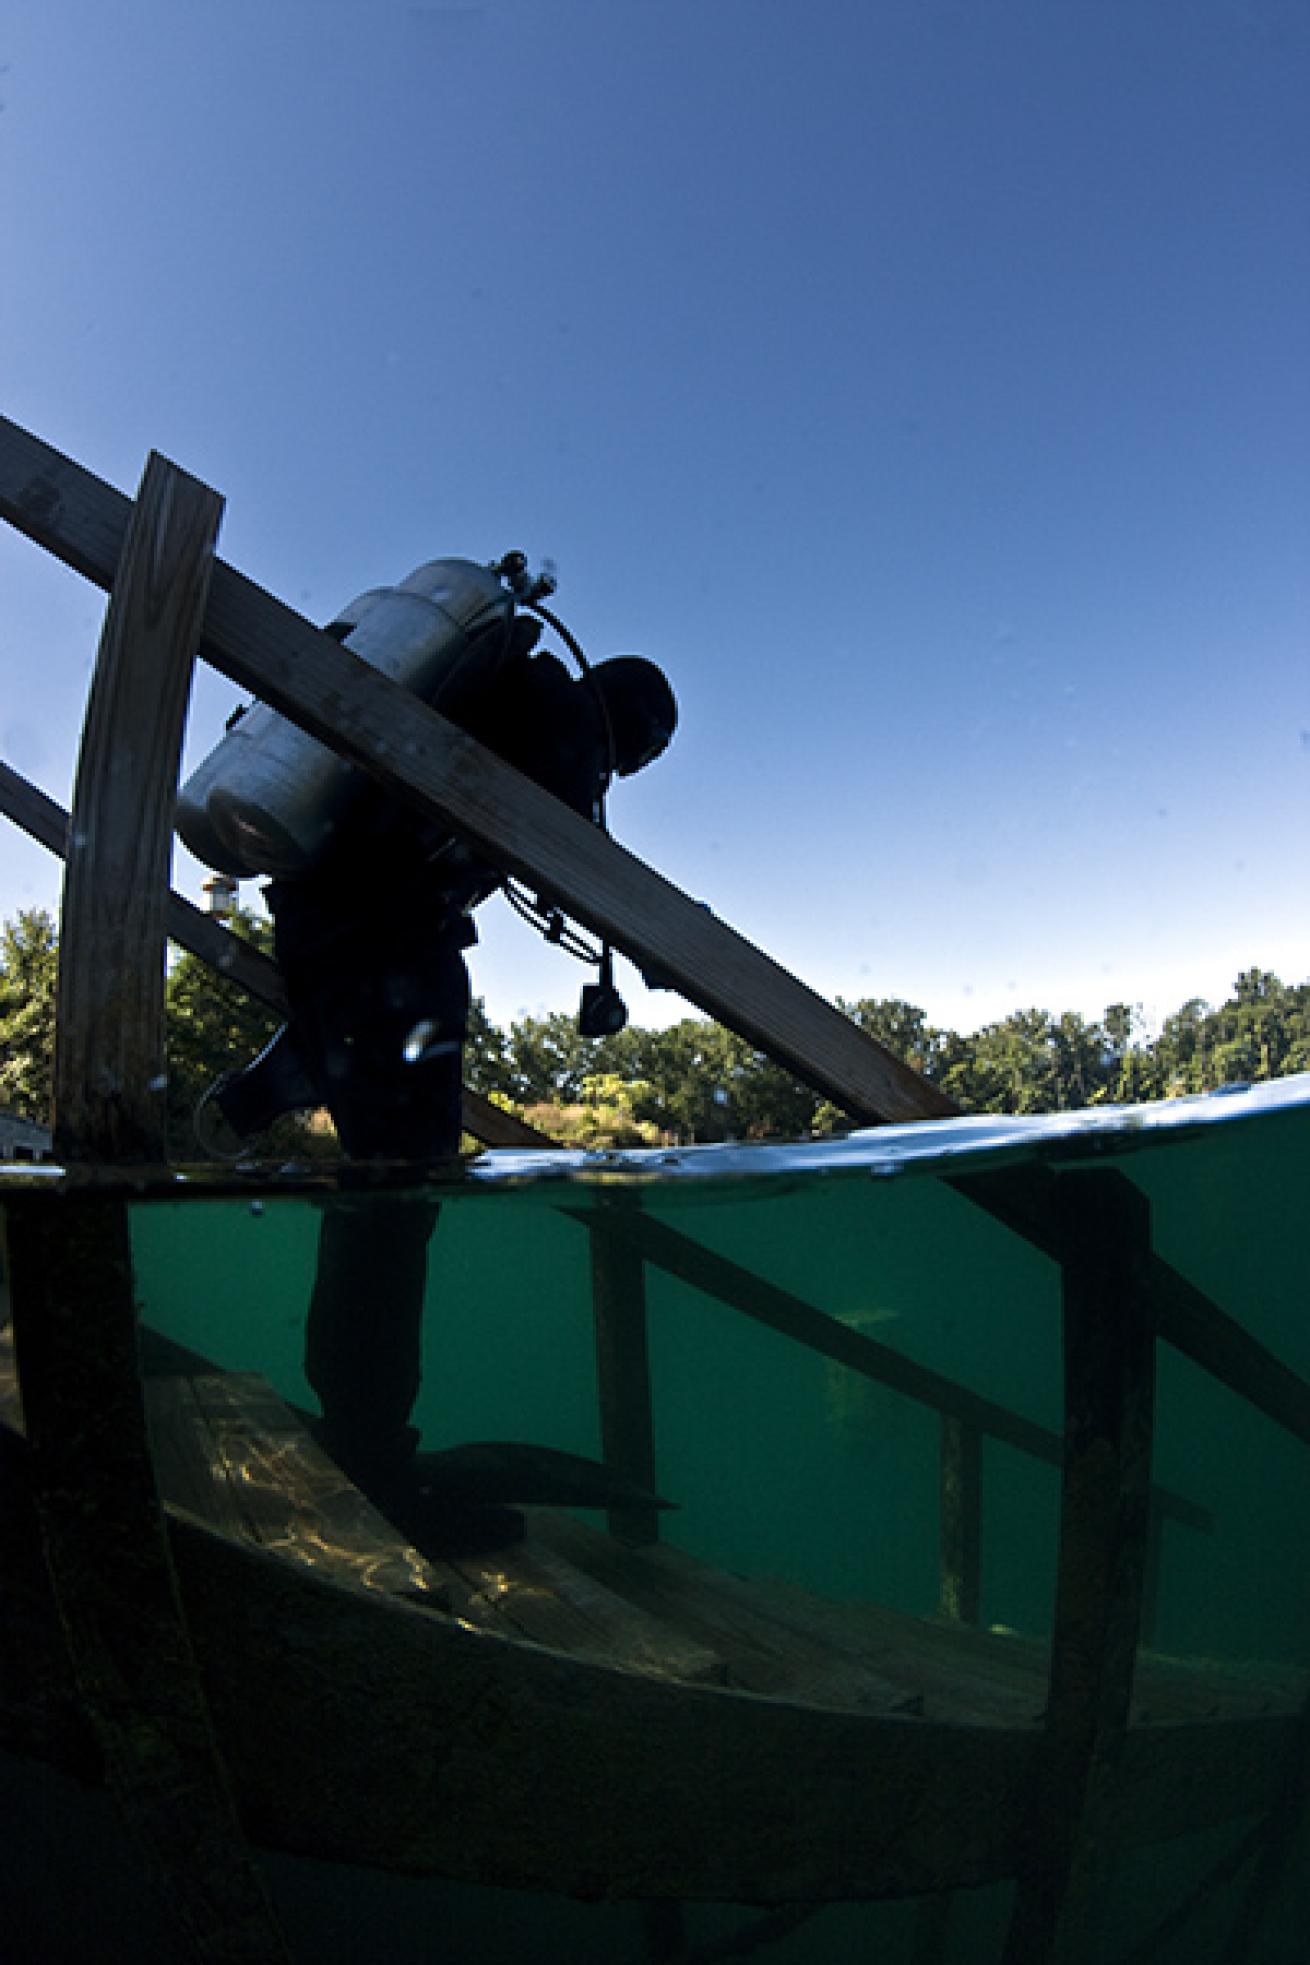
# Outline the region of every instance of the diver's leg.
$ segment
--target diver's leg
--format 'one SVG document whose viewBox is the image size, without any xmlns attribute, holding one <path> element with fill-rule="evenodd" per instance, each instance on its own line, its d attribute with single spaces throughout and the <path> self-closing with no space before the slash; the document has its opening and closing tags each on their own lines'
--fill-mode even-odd
<svg viewBox="0 0 1310 1965">
<path fill-rule="evenodd" d="M 419 1390 L 428 1245 L 437 1219 L 437 1201 L 421 1192 L 341 1195 L 324 1212 L 306 1331 L 306 1374 L 322 1405 L 324 1444 L 361 1485 L 374 1491 L 405 1475 L 417 1441 L 408 1421 Z M 303 1008 L 303 1021 L 342 1146 L 354 1161 L 392 1159 L 429 1163 L 458 1153 L 462 1096 L 462 1042 L 468 1003 L 468 976 L 458 950 L 431 950 L 422 965 L 349 979 L 338 976 Z M 439 1030 L 443 1041 L 414 1044 L 413 1032 Z"/>
<path fill-rule="evenodd" d="M 322 1443 L 348 1474 L 366 1489 L 379 1490 L 406 1475 L 418 1438 L 408 1422 L 419 1391 L 423 1316 L 428 1246 L 438 1215 L 438 1203 L 422 1197 L 376 1194 L 336 1198 L 324 1212 L 320 1230 L 317 1266 L 306 1326 L 306 1374 L 323 1410 Z"/>
</svg>

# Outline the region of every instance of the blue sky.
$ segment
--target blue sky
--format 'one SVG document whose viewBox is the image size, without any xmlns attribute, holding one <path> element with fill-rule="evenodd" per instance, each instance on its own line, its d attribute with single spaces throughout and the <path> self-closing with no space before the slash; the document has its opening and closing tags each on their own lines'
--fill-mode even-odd
<svg viewBox="0 0 1310 1965">
<path fill-rule="evenodd" d="M 11 1 L 0 37 L 0 408 L 128 491 L 155 447 L 226 494 L 222 554 L 314 619 L 431 556 L 525 550 L 559 565 L 559 607 L 593 655 L 645 652 L 667 667 L 683 709 L 669 757 L 611 800 L 616 834 L 826 995 L 903 995 L 960 1029 L 1029 1005 L 1097 1011 L 1125 999 L 1159 1017 L 1193 993 L 1217 999 L 1250 963 L 1310 977 L 1310 364 L 1310 10 L 1299 0 L 1042 0 L 1042 5 L 750 0 L 459 5 Z M 66 801 L 102 598 L 6 530 L 0 537 L 0 755 Z M 494 1017 L 572 1006 L 584 976 L 492 902 L 474 975 Z M 0 828 L 0 915 L 58 901 L 57 869 L 9 827 Z M 206 674 L 195 690 L 188 761 L 214 743 L 234 693 Z M 680 1006 L 631 990 L 636 1016 L 663 1020 Z M 193 896 L 203 874 L 181 854 L 174 877 Z"/>
</svg>

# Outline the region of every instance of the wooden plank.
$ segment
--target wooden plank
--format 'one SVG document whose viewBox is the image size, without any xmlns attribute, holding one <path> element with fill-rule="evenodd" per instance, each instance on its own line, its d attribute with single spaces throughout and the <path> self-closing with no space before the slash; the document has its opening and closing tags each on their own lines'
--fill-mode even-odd
<svg viewBox="0 0 1310 1965">
<path fill-rule="evenodd" d="M 61 1159 L 162 1162 L 165 1157 L 164 915 L 177 771 L 193 661 L 205 605 L 222 500 L 208 488 L 154 454 L 147 464 L 115 577 L 83 729 L 66 864 L 60 941 L 54 1073 L 54 1152 Z"/>
<path fill-rule="evenodd" d="M 1051 1650 L 1046 1640 L 1001 1628 L 977 1629 L 949 1619 L 921 1618 L 872 1603 L 830 1602 L 773 1580 L 750 1586 L 767 1599 L 771 1616 L 821 1632 L 827 1644 L 867 1660 L 889 1676 L 920 1684 L 927 1715 L 991 1723 L 999 1716 L 1015 1723 L 1036 1723 L 1044 1714 L 1048 1700 Z M 1138 1652 L 1130 1719 L 1134 1727 L 1165 1726 L 1187 1721 L 1291 1717 L 1300 1711 L 1308 1687 L 1305 1669 L 1267 1661 L 1246 1663 Z"/>
<path fill-rule="evenodd" d="M 928 1618 L 874 1604 L 829 1601 L 771 1578 L 748 1586 L 772 1620 L 820 1639 L 833 1653 L 855 1660 L 902 1688 L 902 1694 L 924 1718 L 971 1726 L 1037 1729 L 1046 1704 L 1049 1651 L 1037 1641 L 977 1631 L 958 1622 Z"/>
<path fill-rule="evenodd" d="M 343 1474 L 264 1379 L 256 1374 L 212 1374 L 195 1377 L 190 1386 L 212 1442 L 212 1449 L 252 1536 L 266 1547 L 339 1581 L 413 1599 L 436 1611 L 449 1609 L 449 1597 L 435 1569 Z"/>
<path fill-rule="evenodd" d="M 288 1957 L 270 1901 L 241 1834 L 177 1589 L 150 1457 L 137 1372 L 134 1288 L 126 1201 L 87 1191 L 15 1191 L 5 1200 L 16 1353 L 44 1548 L 79 1696 L 103 1754 L 111 1791 L 147 1857 L 176 1922 L 180 1954 L 212 1962 L 284 1960 Z"/>
<path fill-rule="evenodd" d="M 756 1693 L 851 1711 L 913 1712 L 916 1706 L 916 1686 L 887 1676 L 867 1661 L 833 1648 L 802 1619 L 774 1616 L 768 1594 L 667 1546 L 627 1548 L 567 1515 L 540 1510 L 535 1518 L 535 1534 L 551 1548 L 613 1592 L 726 1659 L 729 1684 Z"/>
<path fill-rule="evenodd" d="M 170 1507 L 181 1508 L 226 1534 L 243 1537 L 250 1531 L 216 1452 L 210 1431 L 188 1378 L 178 1377 L 145 1379 L 144 1389 L 154 1468 L 161 1497 Z"/>
<path fill-rule="evenodd" d="M 34 839 L 61 858 L 66 854 L 69 816 L 60 806 L 4 761 L 0 759 L 0 810 Z"/>
<path fill-rule="evenodd" d="M 253 1556 L 179 1523 L 177 1553 L 192 1588 L 215 1700 L 221 1706 L 251 1817 L 305 1852 L 530 1889 L 609 1897 L 702 1897 L 770 1903 L 911 1889 L 1003 1871 L 1034 1742 L 1001 1732 L 978 1740 L 965 1729 L 922 1729 L 915 1719 L 806 1708 L 604 1667 L 545 1649 L 500 1643 L 409 1609 L 315 1587 L 313 1578 L 277 1563 L 257 1575 Z M 336 1696 L 305 1699 L 305 1679 Z"/>
<path fill-rule="evenodd" d="M 164 1497 L 224 1531 L 253 1541 L 336 1582 L 408 1598 L 438 1612 L 450 1608 L 447 1592 L 431 1565 L 336 1468 L 289 1409 L 258 1374 L 214 1374 L 148 1380 L 147 1395 L 160 1484 Z"/>
<path fill-rule="evenodd" d="M 952 1102 L 734 931 L 595 828 L 230 567 L 215 564 L 202 652 L 209 661 L 422 809 L 434 810 L 499 865 L 529 880 L 582 923 L 649 968 L 657 968 L 693 1002 L 779 1060 L 856 1116 L 869 1119 L 942 1115 L 956 1110 Z M 128 512 L 123 496 L 9 420 L 0 418 L 0 514 L 38 543 L 103 586 L 113 579 Z"/>
<path fill-rule="evenodd" d="M 685 1684 L 718 1685 L 726 1682 L 726 1664 L 715 1646 L 605 1581 L 575 1561 L 539 1529 L 544 1510 L 527 1511 L 532 1525 L 527 1541 L 483 1555 L 448 1559 L 434 1564 L 455 1616 L 472 1628 L 529 1641 L 566 1654 Z"/>
<path fill-rule="evenodd" d="M 592 1287 L 602 1454 L 608 1466 L 652 1494 L 658 1493 L 645 1292 L 645 1265 L 625 1230 L 627 1208 L 603 1205 L 589 1217 Z M 637 1503 L 607 1511 L 610 1533 L 635 1546 L 659 1540 L 659 1509 Z"/>
<path fill-rule="evenodd" d="M 277 965 L 257 947 L 223 927 L 221 923 L 170 889 L 165 902 L 165 927 L 168 938 L 198 957 L 284 1018 L 288 1012 L 285 988 Z M 0 759 L 0 811 L 61 858 L 66 850 L 69 815 L 54 801 Z M 545 1134 L 466 1086 L 463 1092 L 463 1129 L 486 1144 L 498 1146 L 546 1146 L 553 1144 Z"/>
<path fill-rule="evenodd" d="M 1062 1175 L 1056 1191 L 1063 1257 L 1066 1435 L 1059 1562 L 1045 1749 L 1005 1959 L 1011 1965 L 1036 1959 L 1078 1962 L 1092 1957 L 1100 1893 L 1115 1837 L 1118 1773 L 1130 1712 L 1146 1560 L 1153 1426 L 1155 1337 L 1148 1292 L 1150 1217 L 1147 1199 L 1111 1173 L 1081 1172 Z"/>
</svg>

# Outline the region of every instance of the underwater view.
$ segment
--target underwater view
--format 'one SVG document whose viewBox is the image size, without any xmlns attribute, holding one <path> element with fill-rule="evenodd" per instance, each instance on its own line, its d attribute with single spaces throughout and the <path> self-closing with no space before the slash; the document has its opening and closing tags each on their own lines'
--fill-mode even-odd
<svg viewBox="0 0 1310 1965">
<path fill-rule="evenodd" d="M 663 1541 L 740 1579 L 926 1617 L 955 1614 L 943 1570 L 943 1433 L 951 1412 L 980 1416 L 977 1622 L 1035 1639 L 1052 1632 L 1060 1520 L 1059 1436 L 1063 1425 L 1060 1266 L 979 1202 L 982 1175 L 1069 1176 L 1112 1169 L 1148 1200 L 1154 1253 L 1296 1373 L 1310 1377 L 1310 1261 L 1302 1204 L 1310 1162 L 1310 1085 L 1303 1078 L 1226 1095 L 1031 1120 L 965 1120 L 886 1128 L 827 1143 L 602 1154 L 490 1153 L 443 1188 L 430 1261 L 419 1421 L 425 1449 L 494 1439 L 600 1454 L 593 1249 L 608 1236 L 640 1249 L 647 1315 L 655 1466 Z M 462 1883 L 408 1880 L 273 1854 L 267 1869 L 297 1956 L 344 1960 L 729 1958 L 756 1951 L 780 1960 L 999 1960 L 1014 1892 L 1006 1882 L 935 1899 L 808 1907 L 590 1905 Z M 1153 1479 L 1158 1506 L 1143 1644 L 1169 1656 L 1303 1669 L 1310 1658 L 1310 1582 L 1301 1548 L 1307 1442 L 1167 1342 L 1158 1343 Z M 206 1198 L 200 1180 L 132 1209 L 134 1275 L 146 1329 L 233 1371 L 262 1373 L 290 1405 L 314 1410 L 301 1359 L 321 1209 L 369 1209 L 370 1195 L 278 1195 L 275 1178 L 255 1192 Z M 1106 1961 L 1221 1959 L 1256 1875 L 1250 1819 L 1118 1850 L 1095 1956 Z M 49 1861 L 85 1860 L 86 1892 L 67 1908 L 70 1958 L 98 1891 L 131 1897 L 99 1799 L 7 1760 L 12 1792 L 43 1797 L 30 1817 L 32 1897 Z M 1299 1955 L 1304 1879 L 1290 1860 L 1249 1957 L 1275 1963 Z M 874 1342 L 853 1364 L 834 1355 L 827 1320 Z M 142 1908 L 131 1908 L 121 1956 L 139 1955 Z"/>
</svg>

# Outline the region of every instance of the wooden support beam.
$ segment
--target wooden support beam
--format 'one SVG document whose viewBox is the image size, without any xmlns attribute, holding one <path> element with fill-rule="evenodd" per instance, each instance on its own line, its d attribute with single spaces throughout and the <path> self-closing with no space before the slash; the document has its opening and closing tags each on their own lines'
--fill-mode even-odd
<svg viewBox="0 0 1310 1965">
<path fill-rule="evenodd" d="M 109 1785 L 171 1906 L 188 1955 L 207 1961 L 286 1959 L 285 1945 L 237 1821 L 176 1582 L 154 1475 L 139 1372 L 136 1302 L 126 1199 L 72 1187 L 54 1212 L 19 1192 L 6 1201 L 6 1223 L 15 1342 L 45 1554 L 79 1693 L 104 1755 Z M 72 1167 L 164 1162 L 164 911 L 178 755 L 222 501 L 209 489 L 152 454 L 126 534 L 91 690 L 68 840 L 59 968 L 55 1087 L 55 1151 Z"/>
<path fill-rule="evenodd" d="M 603 1205 L 587 1217 L 590 1239 L 599 1405 L 603 1457 L 607 1465 L 652 1494 L 658 1493 L 648 1343 L 644 1261 L 624 1227 L 629 1209 Z M 653 1506 L 633 1506 L 610 1509 L 609 1532 L 632 1546 L 651 1544 L 659 1538 L 659 1511 Z"/>
<path fill-rule="evenodd" d="M 193 660 L 201 629 L 222 499 L 157 455 L 151 455 L 132 514 L 108 609 L 85 720 L 68 841 L 61 926 L 54 1077 L 54 1151 L 59 1158 L 122 1163 L 165 1160 L 164 917 L 177 773 Z"/>
<path fill-rule="evenodd" d="M 108 1783 L 175 1920 L 181 1957 L 211 1965 L 272 1965 L 289 1957 L 236 1816 L 177 1588 L 154 1476 L 138 1378 L 135 1293 L 126 1200 L 88 1190 L 58 1196 L 18 1189 L 5 1198 L 6 1232 L 15 1346 L 46 1560 L 83 1710 L 103 1753 Z"/>
<path fill-rule="evenodd" d="M 435 811 L 498 865 L 529 880 L 587 927 L 668 979 L 694 1002 L 856 1116 L 868 1120 L 941 1116 L 956 1111 L 953 1102 L 725 924 L 595 828 L 235 570 L 219 562 L 214 569 L 202 651 L 206 659 L 424 811 Z M 126 528 L 128 504 L 121 494 L 7 419 L 0 419 L 0 515 L 101 586 L 112 582 Z"/>
<path fill-rule="evenodd" d="M 284 1018 L 288 1012 L 285 989 L 278 967 L 267 955 L 171 889 L 165 903 L 165 925 L 168 939 L 183 947 Z M 0 811 L 55 854 L 65 856 L 70 816 L 52 799 L 0 759 Z M 554 1144 L 544 1133 L 467 1087 L 463 1088 L 463 1129 L 487 1145 L 544 1147 Z"/>
<path fill-rule="evenodd" d="M 1094 1955 L 1096 1909 L 1114 1847 L 1118 1769 L 1126 1737 L 1140 1625 L 1151 1486 L 1155 1337 L 1149 1299 L 1150 1216 L 1145 1196 L 1112 1174 L 1097 1171 L 1063 1174 L 1055 1194 L 1063 1257 L 1066 1442 L 1059 1563 L 1046 1727 L 1005 1965 L 1082 1965 Z"/>
</svg>

